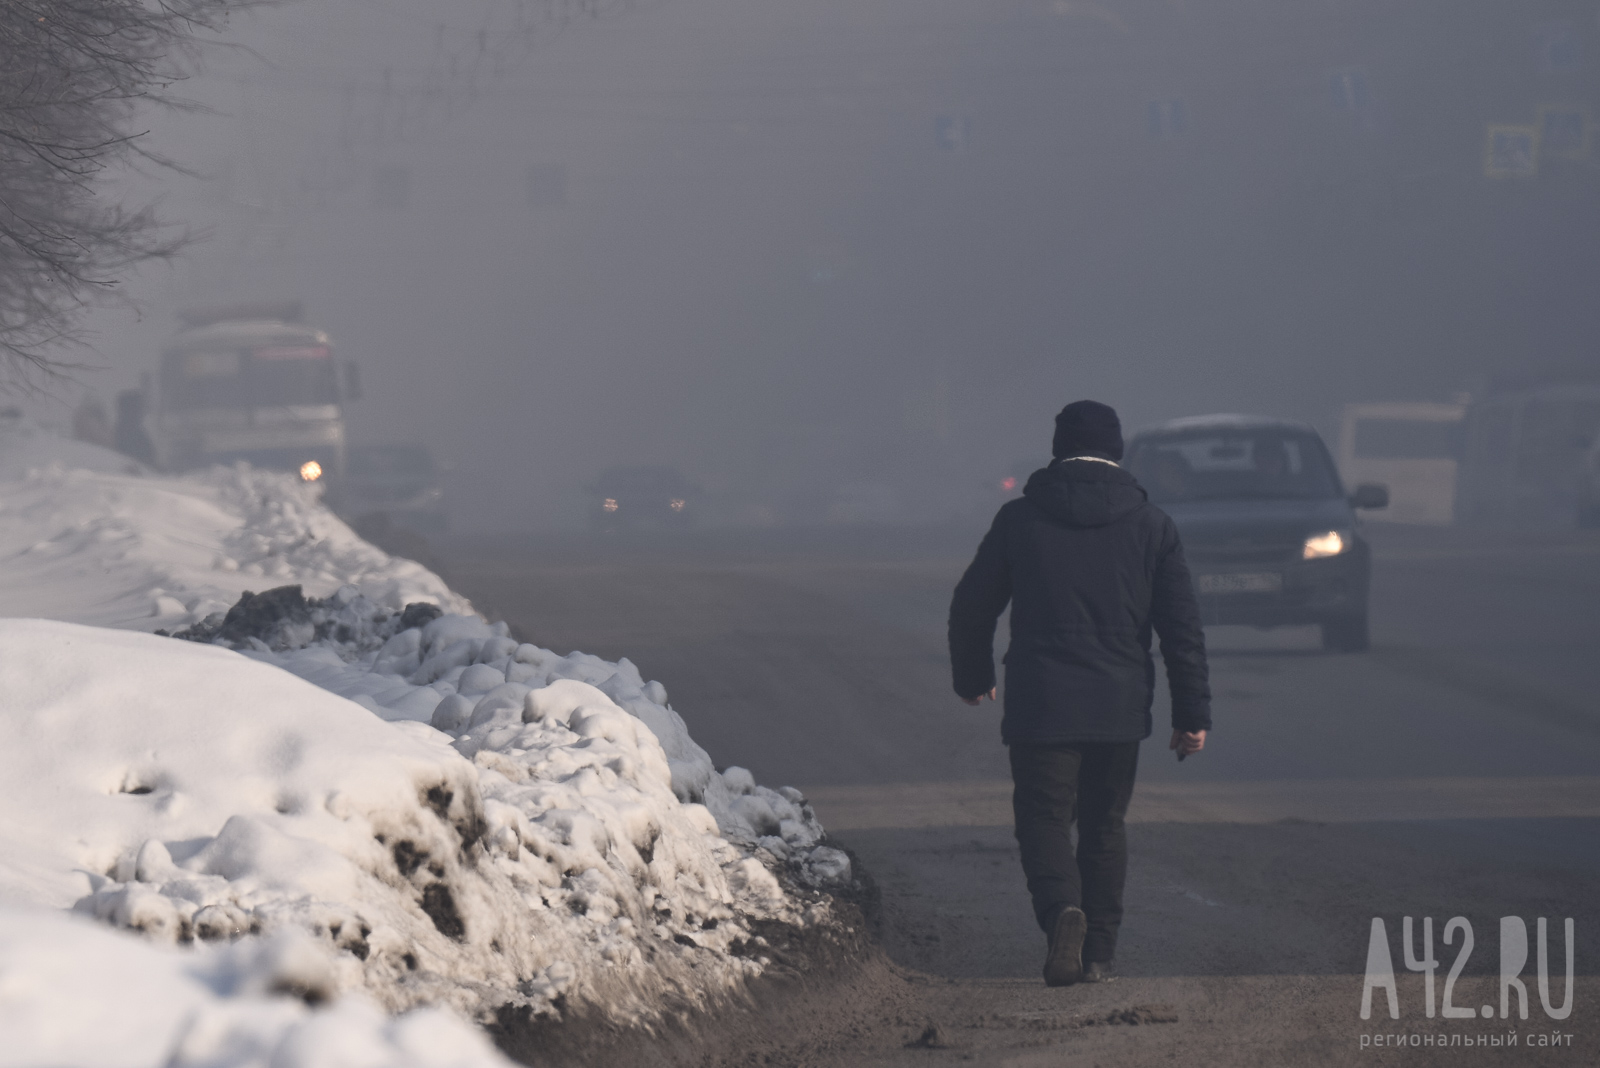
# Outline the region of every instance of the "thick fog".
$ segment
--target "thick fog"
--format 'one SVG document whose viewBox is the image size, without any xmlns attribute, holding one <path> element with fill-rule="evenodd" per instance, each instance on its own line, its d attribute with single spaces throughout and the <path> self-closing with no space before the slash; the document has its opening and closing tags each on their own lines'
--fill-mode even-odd
<svg viewBox="0 0 1600 1068">
<path fill-rule="evenodd" d="M 577 523 L 585 485 L 610 464 L 671 464 L 715 494 L 728 516 L 784 522 L 822 516 L 842 492 L 914 520 L 992 509 L 991 482 L 1022 461 L 1047 459 L 1051 414 L 1082 395 L 1115 404 L 1129 426 L 1210 411 L 1251 411 L 1332 426 L 1346 401 L 1448 398 L 1505 372 L 1594 368 L 1600 331 L 1600 173 L 1591 139 L 1600 32 L 1592 2 L 1392 0 L 995 0 L 644 0 L 594 9 L 532 0 L 300 0 L 238 17 L 234 46 L 206 49 L 203 73 L 179 90 L 210 110 L 151 113 L 149 145 L 194 173 L 149 168 L 117 186 L 195 232 L 198 241 L 172 265 L 143 270 L 123 288 L 141 307 L 98 315 L 94 342 L 107 369 L 84 380 L 104 397 L 154 369 L 181 306 L 293 296 L 361 369 L 366 396 L 349 407 L 351 442 L 423 442 L 450 464 L 451 517 L 458 529 L 517 529 Z M 1490 149 L 1490 125 L 1541 126 L 1546 140 L 1529 172 Z"/>
</svg>

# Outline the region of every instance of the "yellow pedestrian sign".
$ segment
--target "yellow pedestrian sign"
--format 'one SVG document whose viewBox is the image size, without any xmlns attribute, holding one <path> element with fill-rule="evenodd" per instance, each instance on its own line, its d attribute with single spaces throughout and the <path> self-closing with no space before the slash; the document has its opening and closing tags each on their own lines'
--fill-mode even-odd
<svg viewBox="0 0 1600 1068">
<path fill-rule="evenodd" d="M 1536 125 L 1489 124 L 1486 129 L 1484 171 L 1487 177 L 1494 179 L 1536 177 L 1538 170 L 1540 129 Z"/>
</svg>

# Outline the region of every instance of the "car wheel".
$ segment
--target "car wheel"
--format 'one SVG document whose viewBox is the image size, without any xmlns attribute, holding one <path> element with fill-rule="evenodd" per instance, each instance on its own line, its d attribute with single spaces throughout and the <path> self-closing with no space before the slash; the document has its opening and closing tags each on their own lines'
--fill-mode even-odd
<svg viewBox="0 0 1600 1068">
<path fill-rule="evenodd" d="M 1321 624 L 1322 644 L 1324 649 L 1331 652 L 1362 652 L 1367 650 L 1370 645 L 1367 614 L 1326 620 Z"/>
</svg>

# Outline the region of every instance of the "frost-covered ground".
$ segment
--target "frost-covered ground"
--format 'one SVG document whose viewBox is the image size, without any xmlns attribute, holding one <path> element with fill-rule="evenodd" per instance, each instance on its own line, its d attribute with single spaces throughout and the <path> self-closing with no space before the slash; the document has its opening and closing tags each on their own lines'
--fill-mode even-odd
<svg viewBox="0 0 1600 1068">
<path fill-rule="evenodd" d="M 669 704 L 666 691 L 631 665 L 522 645 L 478 617 L 432 573 L 364 544 L 291 478 L 232 469 L 179 480 L 129 472 L 122 458 L 75 455 L 72 469 L 43 457 L 35 435 L 26 466 L 6 458 L 6 429 L 0 432 L 0 612 L 0 639 L 0 976 L 0 1025 L 31 1040 L 0 1051 L 0 1063 L 144 1064 L 162 1060 L 97 1054 L 64 1022 L 123 982 L 131 992 L 193 1009 L 126 1014 L 131 1049 L 198 1050 L 171 1063 L 312 1063 L 299 1055 L 347 1032 L 367 1063 L 472 1063 L 494 1055 L 479 1044 L 433 1060 L 452 1024 L 435 1006 L 481 1021 L 508 1004 L 538 1015 L 584 1010 L 646 1024 L 664 1007 L 704 1006 L 760 973 L 766 962 L 756 922 L 829 923 L 828 899 L 805 890 L 849 882 L 848 859 L 821 843 L 822 830 L 797 792 L 763 789 L 738 767 L 719 773 Z M 78 984 L 99 954 L 116 964 L 100 981 Z M 75 989 L 76 1007 L 41 1004 Z M 313 1011 L 275 989 L 332 1006 Z M 302 585 L 246 600 L 242 591 Z M 137 631 L 176 628 L 187 641 Z M 141 932 L 138 945 L 108 927 Z"/>
</svg>

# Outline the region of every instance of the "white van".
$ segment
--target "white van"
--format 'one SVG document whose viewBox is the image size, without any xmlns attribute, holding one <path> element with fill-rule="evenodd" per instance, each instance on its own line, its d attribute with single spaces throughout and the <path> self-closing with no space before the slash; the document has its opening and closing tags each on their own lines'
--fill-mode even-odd
<svg viewBox="0 0 1600 1068">
<path fill-rule="evenodd" d="M 1389 507 L 1382 519 L 1391 522 L 1446 526 L 1454 521 L 1460 435 L 1466 410 L 1463 404 L 1423 402 L 1378 402 L 1347 405 L 1343 411 L 1337 461 L 1346 484 L 1379 483 L 1389 486 Z"/>
</svg>

